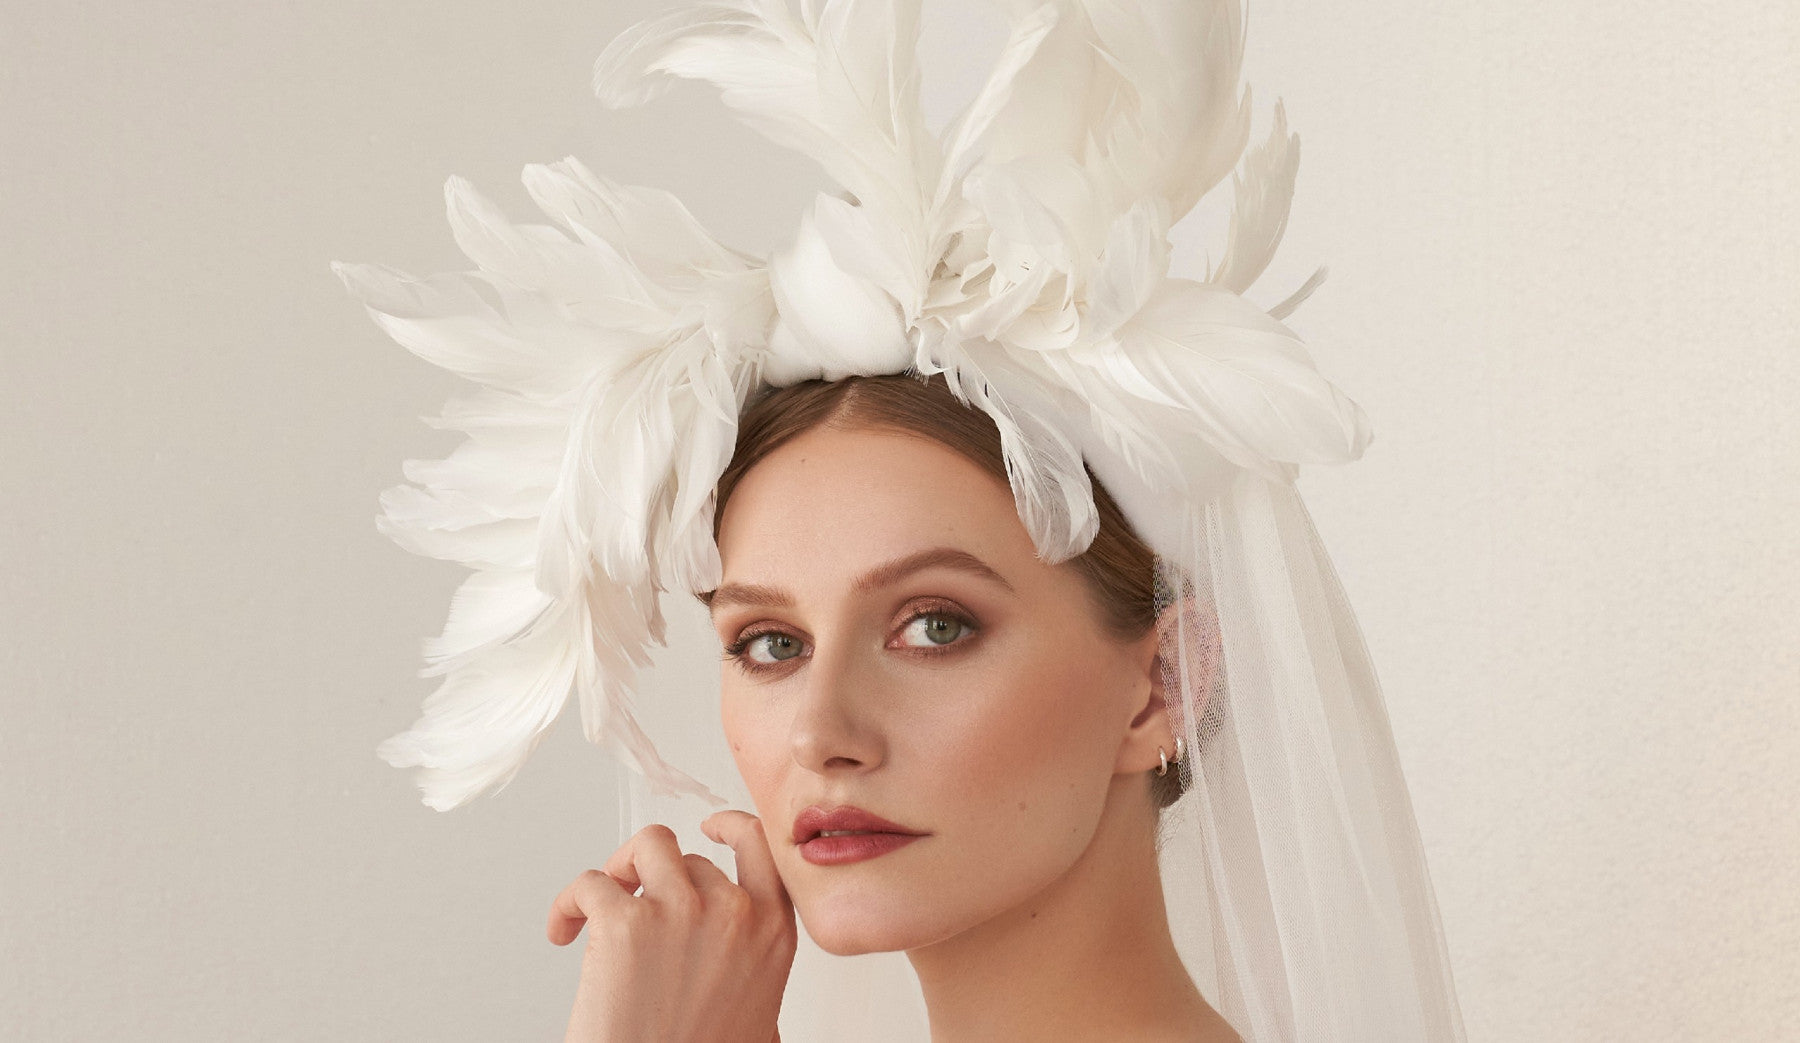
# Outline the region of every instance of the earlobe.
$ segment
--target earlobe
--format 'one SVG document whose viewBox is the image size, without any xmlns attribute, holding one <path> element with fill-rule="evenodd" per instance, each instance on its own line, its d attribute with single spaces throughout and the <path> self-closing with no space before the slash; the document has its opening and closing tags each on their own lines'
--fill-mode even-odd
<svg viewBox="0 0 1800 1043">
<path fill-rule="evenodd" d="M 1121 747 L 1117 769 L 1120 773 L 1133 773 L 1154 769 L 1159 762 L 1156 751 L 1159 743 L 1166 752 L 1169 747 L 1172 725 L 1165 696 L 1165 671 L 1161 650 L 1163 643 L 1160 618 L 1159 625 L 1143 638 L 1136 650 L 1134 661 L 1138 664 L 1140 684 L 1134 684 L 1134 689 L 1144 693 L 1144 701 L 1131 720 L 1125 740 Z"/>
</svg>

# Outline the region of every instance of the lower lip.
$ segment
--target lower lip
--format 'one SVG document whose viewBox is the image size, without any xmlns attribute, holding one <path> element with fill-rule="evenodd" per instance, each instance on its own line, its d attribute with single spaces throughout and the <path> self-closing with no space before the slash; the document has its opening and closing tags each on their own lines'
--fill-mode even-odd
<svg viewBox="0 0 1800 1043">
<path fill-rule="evenodd" d="M 899 849 L 923 837 L 916 835 L 889 833 L 869 833 L 853 835 L 821 836 L 797 845 L 802 858 L 814 865 L 844 865 L 872 859 Z"/>
</svg>

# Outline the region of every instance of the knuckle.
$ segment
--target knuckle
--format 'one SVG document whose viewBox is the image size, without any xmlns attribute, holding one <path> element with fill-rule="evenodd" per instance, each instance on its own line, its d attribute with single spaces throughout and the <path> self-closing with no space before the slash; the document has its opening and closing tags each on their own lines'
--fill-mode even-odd
<svg viewBox="0 0 1800 1043">
<path fill-rule="evenodd" d="M 604 894 L 603 887 L 616 887 L 609 877 L 601 871 L 590 869 L 579 875 L 570 888 L 574 895 L 590 900 L 595 900 Z"/>
<path fill-rule="evenodd" d="M 739 886 L 726 889 L 721 889 L 718 898 L 721 913 L 734 921 L 745 922 L 751 920 L 754 914 L 754 902 L 750 894 Z"/>
<path fill-rule="evenodd" d="M 655 910 L 648 908 L 648 903 L 632 902 L 607 921 L 607 929 L 601 933 L 628 940 L 637 938 L 655 932 Z"/>
<path fill-rule="evenodd" d="M 610 955 L 630 952 L 639 947 L 641 932 L 633 928 L 630 916 L 607 920 L 603 925 L 591 925 L 588 933 L 586 949 L 589 953 Z"/>
<path fill-rule="evenodd" d="M 703 910 L 703 902 L 700 894 L 691 886 L 671 887 L 665 894 L 658 896 L 662 906 L 675 915 L 685 917 L 697 916 Z"/>
<path fill-rule="evenodd" d="M 666 919 L 682 929 L 691 929 L 702 920 L 704 909 L 700 899 L 691 893 L 681 893 L 668 896 L 661 901 L 661 912 Z"/>
<path fill-rule="evenodd" d="M 666 825 L 659 823 L 654 823 L 640 829 L 637 836 L 646 840 L 667 841 L 674 841 L 676 836 L 673 830 Z"/>
</svg>

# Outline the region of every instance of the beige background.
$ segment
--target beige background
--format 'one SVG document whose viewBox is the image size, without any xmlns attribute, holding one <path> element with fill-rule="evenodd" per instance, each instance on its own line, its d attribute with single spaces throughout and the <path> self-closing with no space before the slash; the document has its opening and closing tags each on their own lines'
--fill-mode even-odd
<svg viewBox="0 0 1800 1043">
<path fill-rule="evenodd" d="M 442 403 L 453 381 L 384 339 L 328 273 L 329 259 L 380 261 L 423 272 L 462 266 L 440 212 L 442 179 L 462 173 L 524 218 L 518 167 L 573 153 L 614 178 L 669 188 L 734 246 L 770 249 L 821 181 L 811 168 L 741 129 L 699 88 L 637 113 L 606 113 L 586 93 L 589 64 L 612 34 L 658 6 L 642 2 L 7 3 L 0 31 L 0 632 L 0 1039 L 484 1040 L 561 1038 L 579 957 L 542 940 L 549 896 L 611 849 L 611 771 L 566 718 L 509 790 L 445 816 L 427 810 L 373 746 L 411 721 L 430 683 L 414 676 L 419 639 L 437 630 L 458 569 L 409 557 L 373 531 L 376 498 L 406 457 L 436 455 L 451 443 L 416 420 Z M 1323 262 L 1333 276 L 1294 319 L 1321 362 L 1373 415 L 1378 439 L 1361 463 L 1301 479 L 1379 663 L 1443 910 L 1471 1040 L 1777 1040 L 1800 1021 L 1800 536 L 1800 387 L 1797 18 L 1790 3 L 1310 3 L 1259 1 L 1250 10 L 1248 68 L 1262 126 L 1278 94 L 1305 144 L 1298 199 L 1282 261 L 1253 295 L 1267 305 Z M 661 690 L 693 698 L 715 654 L 696 639 L 671 651 L 684 666 Z M 952 10 L 933 23 L 934 38 L 979 54 L 983 31 Z"/>
</svg>

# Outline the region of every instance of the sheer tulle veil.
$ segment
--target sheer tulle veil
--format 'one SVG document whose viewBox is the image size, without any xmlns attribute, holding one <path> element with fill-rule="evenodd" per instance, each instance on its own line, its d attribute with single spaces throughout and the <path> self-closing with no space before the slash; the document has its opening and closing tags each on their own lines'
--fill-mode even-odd
<svg viewBox="0 0 1800 1043">
<path fill-rule="evenodd" d="M 516 224 L 459 178 L 446 187 L 450 226 L 474 270 L 422 278 L 371 264 L 334 267 L 379 324 L 404 347 L 476 384 L 430 422 L 466 436 L 444 460 L 407 461 L 404 483 L 383 494 L 379 527 L 407 549 L 469 566 L 441 635 L 426 644 L 426 674 L 442 677 L 417 722 L 378 750 L 395 766 L 416 767 L 426 805 L 446 811 L 510 781 L 573 693 L 587 735 L 619 758 L 625 830 L 717 798 L 706 784 L 734 771 L 681 733 L 652 735 L 632 711 L 640 674 L 668 633 L 661 599 L 713 589 L 721 569 L 711 530 L 716 484 L 733 452 L 738 414 L 761 389 L 855 374 L 936 374 L 998 426 L 1018 512 L 1044 561 L 1062 562 L 1084 550 L 1096 531 L 1090 468 L 1157 554 L 1158 590 L 1173 614 L 1161 657 L 1189 754 L 1178 763 L 1188 792 L 1164 813 L 1161 861 L 1176 944 L 1203 992 L 1247 1040 L 1462 1040 L 1463 1033 L 1432 888 L 1376 675 L 1349 603 L 1294 482 L 1301 465 L 1354 461 L 1372 438 L 1367 416 L 1320 372 L 1284 318 L 1319 284 L 1318 275 L 1267 309 L 1245 297 L 1282 239 L 1300 153 L 1278 101 L 1268 138 L 1250 144 L 1250 92 L 1239 85 L 1244 23 L 1236 0 L 1001 0 L 1009 37 L 979 90 L 941 132 L 929 133 L 918 109 L 917 0 L 717 0 L 675 8 L 623 31 L 598 59 L 594 87 L 608 106 L 645 104 L 678 78 L 709 82 L 746 124 L 817 161 L 841 190 L 816 196 L 782 246 L 760 259 L 720 244 L 667 192 L 612 182 L 573 158 L 525 168 L 525 187 L 552 224 Z M 833 1038 L 830 1027 L 886 1001 L 895 961 L 801 954 L 783 1015 L 784 1039 Z M 1230 215 L 1217 263 L 1198 280 L 1170 276 L 1168 229 L 1229 176 Z"/>
</svg>

